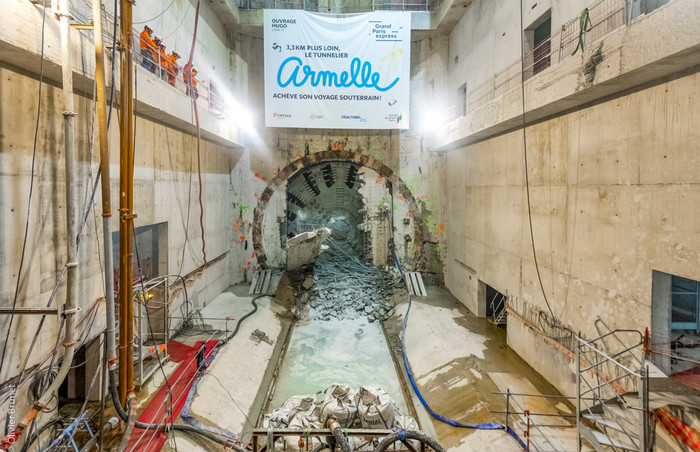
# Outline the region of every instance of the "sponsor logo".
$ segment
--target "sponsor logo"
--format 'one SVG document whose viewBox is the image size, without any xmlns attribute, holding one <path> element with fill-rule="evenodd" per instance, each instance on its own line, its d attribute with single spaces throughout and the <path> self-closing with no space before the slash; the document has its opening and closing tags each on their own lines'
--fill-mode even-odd
<svg viewBox="0 0 700 452">
<path fill-rule="evenodd" d="M 278 113 L 276 112 L 272 114 L 274 118 L 282 119 L 287 118 L 291 118 L 292 116 L 291 114 L 287 113 Z"/>
<path fill-rule="evenodd" d="M 273 50 L 278 50 L 276 51 L 281 52 L 282 48 L 279 44 L 275 42 L 272 47 Z"/>
<path fill-rule="evenodd" d="M 314 113 L 310 114 L 310 119 L 313 120 L 320 119 L 318 120 L 323 119 L 323 115 L 313 114 Z"/>
<path fill-rule="evenodd" d="M 360 122 L 367 122 L 367 119 L 359 115 L 341 115 L 341 119 L 348 120 L 356 120 Z"/>
<path fill-rule="evenodd" d="M 387 120 L 389 122 L 395 122 L 396 124 L 400 124 L 403 119 L 403 117 L 401 113 L 397 114 L 392 114 L 385 116 L 385 120 Z"/>
</svg>

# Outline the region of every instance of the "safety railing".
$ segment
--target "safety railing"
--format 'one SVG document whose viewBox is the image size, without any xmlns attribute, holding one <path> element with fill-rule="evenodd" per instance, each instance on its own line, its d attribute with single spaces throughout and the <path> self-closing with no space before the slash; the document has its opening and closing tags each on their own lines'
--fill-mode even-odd
<svg viewBox="0 0 700 452">
<path fill-rule="evenodd" d="M 322 0 L 239 0 L 238 5 L 239 9 L 295 9 L 316 12 L 345 13 L 355 13 L 382 10 L 407 11 L 429 11 L 437 6 L 438 2 L 427 0 L 331 0 L 324 1 Z"/>
<path fill-rule="evenodd" d="M 143 69 L 146 74 L 141 74 L 147 76 L 152 76 L 158 78 L 165 84 L 169 85 L 186 96 L 193 96 L 199 104 L 214 113 L 221 116 L 226 116 L 226 104 L 221 96 L 216 93 L 214 87 L 210 81 L 208 85 L 204 83 L 195 76 L 191 85 L 185 81 L 184 66 L 176 65 L 172 67 L 172 62 L 161 53 L 151 51 L 149 44 L 140 39 L 139 35 L 134 31 L 134 48 L 139 50 L 134 52 L 134 62 Z M 141 42 L 145 45 L 146 52 L 142 52 Z"/>
<path fill-rule="evenodd" d="M 605 445 L 633 450 L 647 451 L 649 443 L 649 417 L 648 372 L 644 369 L 634 369 L 628 364 L 640 362 L 639 356 L 643 351 L 644 342 L 641 333 L 635 330 L 613 330 L 593 340 L 586 340 L 580 336 L 576 336 L 578 344 L 576 348 L 577 376 L 577 434 L 580 446 L 582 438 Z M 633 339 L 627 342 L 633 344 L 614 352 L 603 351 L 605 341 L 614 336 L 620 337 L 620 335 L 630 335 Z M 633 404 L 633 399 L 627 398 L 631 393 L 636 397 L 637 405 Z M 596 428 L 590 428 L 583 423 L 591 424 Z"/>
<path fill-rule="evenodd" d="M 495 392 L 491 393 L 502 395 L 506 398 L 506 406 L 505 411 L 492 411 L 492 413 L 505 414 L 505 426 L 517 432 L 525 443 L 526 451 L 546 452 L 575 450 L 575 444 L 564 444 L 559 440 L 555 439 L 551 434 L 551 427 L 572 428 L 577 416 L 570 414 L 563 414 L 558 412 L 538 413 L 526 408 L 529 404 L 525 403 L 526 398 L 537 398 L 547 400 L 557 400 L 561 402 L 575 402 L 577 398 L 557 395 L 529 394 L 511 392 L 509 388 L 506 392 Z M 556 418 L 558 422 L 547 421 Z M 572 423 L 563 423 L 562 420 L 566 420 Z"/>
<path fill-rule="evenodd" d="M 284 450 L 288 450 L 286 443 L 287 438 L 293 441 L 293 445 L 298 447 L 299 452 L 312 452 L 318 444 L 317 440 L 333 436 L 331 429 L 303 428 L 293 428 L 277 429 L 255 428 L 252 433 L 251 444 L 252 452 L 270 452 L 278 449 L 267 442 L 276 442 L 281 439 L 284 444 L 280 447 Z M 350 448 L 354 451 L 363 451 L 370 452 L 374 450 L 376 441 L 395 433 L 395 430 L 383 429 L 362 429 L 348 428 L 343 430 L 343 434 L 347 438 Z M 424 452 L 432 449 L 420 441 L 418 448 L 416 448 L 415 440 L 401 440 L 401 446 L 398 440 L 390 450 L 395 451 Z"/>
<path fill-rule="evenodd" d="M 523 60 L 517 59 L 468 93 L 467 106 L 467 111 L 472 111 L 513 89 L 519 88 L 522 82 L 527 80 L 550 67 L 554 66 L 573 54 L 579 44 L 579 39 L 586 50 L 608 35 L 628 23 L 631 19 L 627 3 L 633 0 L 600 0 L 587 9 L 591 24 L 585 27 L 585 31 L 581 33 L 581 18 L 577 16 L 562 25 L 561 29 L 523 55 Z"/>
<path fill-rule="evenodd" d="M 228 107 L 223 97 L 218 93 L 214 84 L 210 81 L 204 81 L 197 79 L 198 105 L 223 118 L 228 115 Z M 154 62 L 156 71 L 151 71 L 144 67 L 144 62 L 140 49 L 141 45 L 140 32 L 135 27 L 132 31 L 134 39 L 134 64 L 144 69 L 145 72 L 151 72 L 153 77 L 159 77 L 164 84 L 169 84 L 167 76 L 163 77 L 161 71 L 164 65 L 159 52 Z M 108 51 L 106 56 L 111 57 L 111 50 L 118 45 L 113 34 L 115 17 L 111 12 L 103 10 L 103 40 Z M 77 25 L 89 25 L 92 21 L 92 11 L 88 9 L 82 10 L 74 7 L 71 12 Z M 171 86 L 185 95 L 189 95 L 187 86 L 182 78 L 183 66 L 177 65 L 177 74 L 174 82 Z M 95 33 L 90 26 L 79 28 L 89 34 Z M 119 56 L 117 50 L 115 57 L 116 72 L 118 72 Z M 144 75 L 142 71 L 138 71 L 136 77 Z M 116 39 L 120 39 L 118 33 Z M 205 77 L 207 74 L 199 74 Z M 108 59 L 107 64 L 111 64 Z"/>
</svg>

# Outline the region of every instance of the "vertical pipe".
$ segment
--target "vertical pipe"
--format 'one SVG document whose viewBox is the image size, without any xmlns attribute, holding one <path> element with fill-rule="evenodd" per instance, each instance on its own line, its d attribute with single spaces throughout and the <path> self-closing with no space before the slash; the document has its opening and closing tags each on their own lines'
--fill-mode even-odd
<svg viewBox="0 0 700 452">
<path fill-rule="evenodd" d="M 123 405 L 127 403 L 127 394 L 132 393 L 134 388 L 133 379 L 133 289 L 132 285 L 133 213 L 133 99 L 132 95 L 133 83 L 133 43 L 131 35 L 132 23 L 132 2 L 128 0 L 121 0 L 121 50 L 120 59 L 121 69 L 120 92 L 121 99 L 120 136 L 120 287 L 119 293 L 120 327 L 120 363 L 119 367 L 120 379 L 120 398 Z"/>
<path fill-rule="evenodd" d="M 92 0 L 95 46 L 96 72 L 97 106 L 100 152 L 100 164 L 103 226 L 104 270 L 106 309 L 106 358 L 111 369 L 116 365 L 115 321 L 113 256 L 112 252 L 113 246 L 110 222 L 111 218 L 110 162 L 109 153 L 108 132 L 106 118 L 106 106 L 104 64 L 102 17 L 102 0 Z"/>
<path fill-rule="evenodd" d="M 507 389 L 506 412 L 505 427 L 506 432 L 508 432 L 509 426 L 509 415 L 510 395 L 510 390 L 508 387 Z"/>
<path fill-rule="evenodd" d="M 575 343 L 576 347 L 577 378 L 577 395 L 576 418 L 577 442 L 577 452 L 581 452 L 581 408 L 582 410 L 581 397 L 581 345 L 578 341 Z"/>
</svg>

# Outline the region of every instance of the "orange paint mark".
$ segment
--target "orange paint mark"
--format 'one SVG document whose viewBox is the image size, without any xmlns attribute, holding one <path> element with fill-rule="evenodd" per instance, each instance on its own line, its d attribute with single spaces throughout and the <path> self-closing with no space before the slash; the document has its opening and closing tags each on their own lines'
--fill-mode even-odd
<svg viewBox="0 0 700 452">
<path fill-rule="evenodd" d="M 400 200 L 404 200 L 404 198 L 402 194 L 400 193 L 399 192 L 396 196 L 397 199 Z"/>
<path fill-rule="evenodd" d="M 266 177 L 262 177 L 262 181 L 267 181 L 267 178 Z"/>
<path fill-rule="evenodd" d="M 297 158 L 301 158 L 301 154 L 297 152 L 296 155 Z"/>
<path fill-rule="evenodd" d="M 251 264 L 251 262 L 247 262 L 247 265 L 250 266 Z"/>
<path fill-rule="evenodd" d="M 439 224 L 439 228 L 441 231 L 445 231 L 445 226 L 443 224 Z"/>
<path fill-rule="evenodd" d="M 256 173 L 253 175 L 257 178 L 259 178 L 259 174 L 257 173 Z"/>
<path fill-rule="evenodd" d="M 245 240 L 245 236 L 241 236 L 240 239 L 240 240 L 244 241 Z"/>
<path fill-rule="evenodd" d="M 250 222 L 247 220 L 245 220 L 244 223 L 247 224 Z"/>
<path fill-rule="evenodd" d="M 256 192 L 254 195 L 255 198 L 258 198 L 258 194 Z"/>
<path fill-rule="evenodd" d="M 410 211 L 409 210 L 406 214 L 407 217 L 411 217 L 412 216 L 412 212 Z"/>
<path fill-rule="evenodd" d="M 376 183 L 378 184 L 382 184 L 383 182 L 382 178 L 377 178 Z"/>
</svg>

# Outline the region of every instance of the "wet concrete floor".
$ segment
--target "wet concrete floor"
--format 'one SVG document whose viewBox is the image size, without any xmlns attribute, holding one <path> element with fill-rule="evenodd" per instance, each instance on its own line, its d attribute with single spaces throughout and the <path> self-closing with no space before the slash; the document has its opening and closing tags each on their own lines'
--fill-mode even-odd
<svg viewBox="0 0 700 452">
<path fill-rule="evenodd" d="M 506 397 L 495 393 L 524 387 L 542 394 L 558 395 L 557 390 L 535 371 L 506 345 L 506 329 L 491 324 L 487 319 L 477 318 L 444 288 L 428 287 L 428 297 L 414 297 L 406 331 L 407 356 L 420 391 L 432 409 L 441 415 L 463 423 L 505 423 L 505 415 L 495 412 L 505 411 Z M 493 431 L 458 428 L 430 418 L 439 442 L 449 451 L 512 451 L 522 450 L 503 430 Z M 402 362 L 400 334 L 408 302 L 397 305 L 395 316 L 384 323 L 394 358 Z M 568 415 L 574 410 L 561 399 L 555 399 L 551 403 L 545 402 L 550 412 Z M 417 403 L 419 418 L 426 419 L 428 413 Z M 555 424 L 570 426 L 570 422 L 557 416 Z"/>
</svg>

